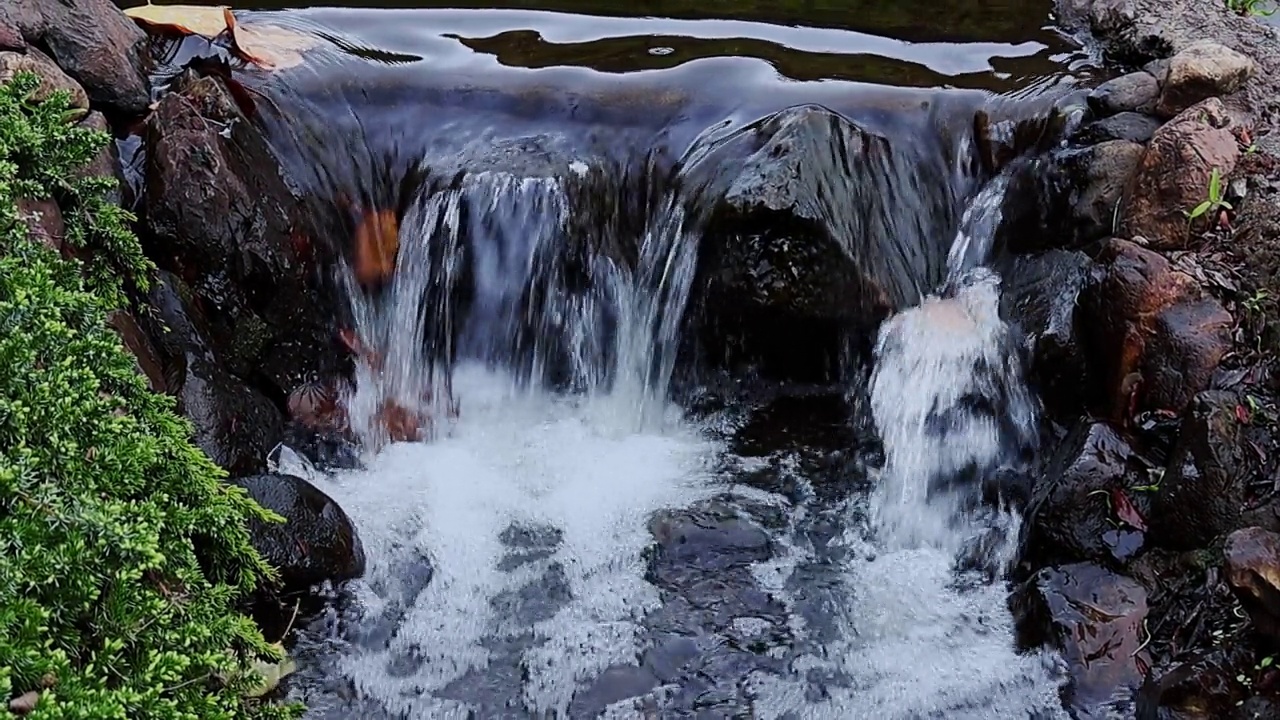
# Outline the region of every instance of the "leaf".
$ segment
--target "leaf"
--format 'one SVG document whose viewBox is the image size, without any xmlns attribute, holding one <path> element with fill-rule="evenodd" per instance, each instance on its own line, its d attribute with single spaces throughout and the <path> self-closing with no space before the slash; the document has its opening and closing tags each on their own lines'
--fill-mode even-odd
<svg viewBox="0 0 1280 720">
<path fill-rule="evenodd" d="M 1237 421 L 1242 424 L 1249 424 L 1251 420 L 1251 413 L 1243 405 L 1237 404 L 1235 411 Z"/>
<path fill-rule="evenodd" d="M 263 682 L 245 694 L 249 697 L 260 697 L 275 689 L 282 679 L 296 671 L 296 662 L 289 656 L 280 643 L 276 643 L 271 646 L 282 655 L 282 661 L 274 664 L 262 662 L 256 662 L 253 667 L 263 678 Z"/>
<path fill-rule="evenodd" d="M 1219 170 L 1215 167 L 1211 172 L 1209 184 L 1209 196 L 1211 201 L 1216 201 L 1220 200 L 1222 196 L 1221 177 Z"/>
<path fill-rule="evenodd" d="M 229 9 L 223 6 L 155 5 L 149 4 L 125 9 L 124 13 L 145 29 L 160 32 L 175 32 L 186 35 L 197 35 L 212 39 L 232 28 L 227 19 L 230 15 Z"/>
<path fill-rule="evenodd" d="M 232 36 L 234 49 L 245 60 L 269 69 L 279 69 L 299 65 L 303 62 L 302 52 L 316 47 L 320 41 L 316 36 L 276 25 L 265 23 L 256 23 L 248 26 L 240 24 L 232 25 Z"/>
<path fill-rule="evenodd" d="M 28 714 L 34 711 L 39 701 L 40 696 L 38 692 L 34 691 L 29 691 L 9 701 L 8 708 L 9 712 L 15 715 L 20 716 Z"/>
<path fill-rule="evenodd" d="M 355 231 L 355 273 L 358 281 L 363 285 L 374 285 L 389 279 L 395 269 L 395 261 L 398 250 L 398 222 L 395 212 L 390 210 L 367 212 Z"/>
<path fill-rule="evenodd" d="M 1205 214 L 1212 205 L 1211 201 L 1206 200 L 1195 207 L 1188 216 L 1193 219 Z"/>
<path fill-rule="evenodd" d="M 1139 531 L 1145 532 L 1147 528 L 1144 519 L 1123 490 L 1115 487 L 1111 492 L 1111 499 L 1117 518 Z"/>
</svg>

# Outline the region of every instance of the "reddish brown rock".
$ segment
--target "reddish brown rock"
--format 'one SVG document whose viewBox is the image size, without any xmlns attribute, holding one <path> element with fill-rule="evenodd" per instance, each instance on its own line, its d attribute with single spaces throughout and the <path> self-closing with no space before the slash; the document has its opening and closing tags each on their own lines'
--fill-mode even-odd
<svg viewBox="0 0 1280 720">
<path fill-rule="evenodd" d="M 1224 547 L 1225 565 L 1227 579 L 1257 628 L 1274 639 L 1280 639 L 1280 535 L 1258 527 L 1252 527 L 1235 531 L 1228 537 Z"/>
<path fill-rule="evenodd" d="M 145 377 L 151 390 L 158 393 L 168 392 L 163 366 L 150 341 L 136 321 L 129 313 L 118 310 L 109 313 L 106 319 L 107 325 L 119 334 L 123 344 L 134 358 L 138 372 Z"/>
<path fill-rule="evenodd" d="M 1218 302 L 1207 296 L 1190 276 L 1173 269 L 1163 256 L 1127 241 L 1112 239 L 1105 243 L 1097 259 L 1103 270 L 1082 293 L 1076 323 L 1086 347 L 1086 355 L 1092 375 L 1099 380 L 1102 396 L 1093 398 L 1101 413 L 1121 422 L 1135 410 L 1158 409 L 1179 412 L 1196 393 L 1207 387 L 1212 374 L 1230 347 L 1232 318 Z"/>
<path fill-rule="evenodd" d="M 40 85 L 33 95 L 32 100 L 39 102 L 46 101 L 55 91 L 64 90 L 70 94 L 70 103 L 73 108 L 88 109 L 89 100 L 85 90 L 50 59 L 33 48 L 24 53 L 10 52 L 0 52 L 0 83 L 7 83 L 20 73 L 32 73 L 39 77 Z"/>
<path fill-rule="evenodd" d="M 1191 550 L 1207 546 L 1217 538 L 1237 527 L 1245 497 L 1246 464 L 1237 414 L 1239 402 L 1235 393 L 1219 390 L 1208 390 L 1198 394 L 1189 405 L 1182 419 L 1176 444 L 1170 456 L 1156 496 L 1152 518 L 1152 535 L 1160 545 L 1179 550 Z"/>
<path fill-rule="evenodd" d="M 1224 182 L 1234 169 L 1240 153 L 1236 138 L 1229 129 L 1230 119 L 1221 102 L 1214 98 L 1187 109 L 1155 133 L 1124 193 L 1121 229 L 1127 237 L 1144 237 L 1155 249 L 1178 249 L 1187 246 L 1194 230 L 1203 229 L 1214 213 L 1192 220 L 1187 214 L 1208 198 L 1212 173 L 1216 169 Z"/>
<path fill-rule="evenodd" d="M 0 6 L 0 50 L 9 50 L 22 51 L 26 49 L 26 43 L 15 18 L 11 17 L 9 8 Z"/>
<path fill-rule="evenodd" d="M 1218 43 L 1210 41 L 1201 41 L 1189 45 L 1170 59 L 1163 81 L 1156 112 L 1163 117 L 1172 117 L 1192 106 L 1212 97 L 1227 95 L 1238 91 L 1256 71 L 1257 65 L 1250 57 Z"/>
<path fill-rule="evenodd" d="M 53 200 L 47 199 L 38 200 L 29 198 L 24 198 L 17 201 L 19 217 L 27 226 L 31 239 L 36 240 L 53 250 L 60 253 L 64 250 L 65 226 L 61 212 L 58 206 Z"/>
<path fill-rule="evenodd" d="M 109 201 L 115 204 L 122 204 L 122 180 L 119 171 L 118 152 L 114 142 L 108 142 L 93 160 L 76 173 L 81 177 L 94 177 L 109 178 L 114 181 L 114 185 L 108 194 Z M 80 127 L 101 132 L 109 132 L 110 128 L 106 117 L 100 112 L 92 111 L 79 123 Z"/>
</svg>

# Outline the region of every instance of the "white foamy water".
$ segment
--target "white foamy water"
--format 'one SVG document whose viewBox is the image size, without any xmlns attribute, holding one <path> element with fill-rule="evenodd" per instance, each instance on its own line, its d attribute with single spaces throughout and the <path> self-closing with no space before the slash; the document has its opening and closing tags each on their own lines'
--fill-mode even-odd
<svg viewBox="0 0 1280 720">
<path fill-rule="evenodd" d="M 361 693 L 410 718 L 467 717 L 465 705 L 439 696 L 441 691 L 473 669 L 483 675 L 490 654 L 483 641 L 531 631 L 539 644 L 525 652 L 524 700 L 531 710 L 564 712 L 578 685 L 610 664 L 635 662 L 638 622 L 658 601 L 657 591 L 643 579 L 642 551 L 651 541 L 646 524 L 656 509 L 688 505 L 708 492 L 706 463 L 716 449 L 687 426 L 659 432 L 636 432 L 613 420 L 630 417 L 606 399 L 573 401 L 514 391 L 508 377 L 471 367 L 460 369 L 454 384 L 467 409 L 449 435 L 429 444 L 394 444 L 382 450 L 364 471 L 341 473 L 319 484 L 347 510 L 360 530 L 370 562 L 367 576 L 357 584 L 357 597 L 368 609 L 364 622 L 372 622 L 390 604 L 371 587 L 398 587 L 397 561 L 409 552 L 429 557 L 436 574 L 408 610 L 388 648 L 351 648 L 339 665 Z M 551 559 L 562 564 L 572 599 L 549 619 L 521 628 L 496 613 L 490 601 L 537 578 L 498 567 L 507 551 L 499 536 L 512 525 L 555 527 L 563 536 Z M 393 675 L 387 669 L 397 655 L 412 652 L 424 661 L 413 673 Z"/>
</svg>

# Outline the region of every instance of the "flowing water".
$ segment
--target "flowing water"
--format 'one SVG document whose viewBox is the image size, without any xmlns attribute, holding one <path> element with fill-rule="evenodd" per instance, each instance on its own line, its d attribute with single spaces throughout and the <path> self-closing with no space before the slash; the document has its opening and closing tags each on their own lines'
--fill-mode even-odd
<svg viewBox="0 0 1280 720">
<path fill-rule="evenodd" d="M 1059 670 L 1052 655 L 1017 653 L 999 571 L 1018 521 L 1009 511 L 973 502 L 982 479 L 1034 456 L 1036 412 L 998 306 L 999 278 L 981 267 L 991 253 L 1008 179 L 983 169 L 972 136 L 974 110 L 1044 112 L 1035 97 L 1066 79 L 1082 56 L 1045 28 L 1046 8 L 961 3 L 932 22 L 820 3 L 650 3 L 639 9 L 566 2 L 546 10 L 289 10 L 269 20 L 321 36 L 332 48 L 300 68 L 244 78 L 276 108 L 261 119 L 301 191 L 362 208 L 398 209 L 396 272 L 380 290 L 364 289 L 346 266 L 335 269 L 355 333 L 380 359 L 358 362 L 349 407 L 366 449 L 361 468 L 320 473 L 294 463 L 347 510 L 363 538 L 370 565 L 324 616 L 301 630 L 288 693 L 308 702 L 310 718 L 743 717 L 780 718 L 1059 718 Z M 809 386 L 707 372 L 675 380 L 699 359 L 687 343 L 707 276 L 707 245 L 724 246 L 723 205 L 730 198 L 770 193 L 778 157 L 800 156 L 801 214 L 833 230 L 841 253 L 861 259 L 901 311 L 882 327 L 869 374 L 852 353 L 827 385 Z M 428 443 L 389 443 L 377 413 L 388 399 L 436 417 Z"/>
</svg>

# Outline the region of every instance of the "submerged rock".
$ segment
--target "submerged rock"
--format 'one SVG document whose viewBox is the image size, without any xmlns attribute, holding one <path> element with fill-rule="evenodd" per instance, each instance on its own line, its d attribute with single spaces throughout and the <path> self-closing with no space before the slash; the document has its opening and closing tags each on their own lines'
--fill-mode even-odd
<svg viewBox="0 0 1280 720">
<path fill-rule="evenodd" d="M 1143 628 L 1148 609 L 1146 590 L 1134 580 L 1094 565 L 1082 563 L 1044 569 L 1024 584 L 1015 595 L 1013 602 L 1019 626 L 1020 641 L 1025 645 L 1049 644 L 1060 651 L 1068 666 L 1069 682 L 1063 693 L 1064 703 L 1076 718 L 1106 718 L 1131 712 L 1134 693 L 1142 684 L 1150 660 L 1143 648 L 1145 637 Z"/>
<path fill-rule="evenodd" d="M 1180 412 L 1193 395 L 1208 386 L 1213 373 L 1230 346 L 1232 318 L 1216 300 L 1208 297 L 1192 277 L 1173 269 L 1165 257 L 1126 241 L 1113 239 L 1106 242 L 1097 257 L 1101 269 L 1082 293 L 1076 325 L 1086 346 L 1089 365 L 1098 382 L 1099 394 L 1091 400 L 1107 416 L 1116 420 L 1131 416 L 1131 411 L 1148 409 Z"/>
<path fill-rule="evenodd" d="M 1211 211 L 1194 219 L 1187 215 L 1209 198 L 1211 175 L 1217 171 L 1225 188 L 1227 178 L 1235 168 L 1240 152 L 1236 138 L 1229 129 L 1231 120 L 1220 100 L 1213 98 L 1187 109 L 1156 131 L 1126 189 L 1123 202 L 1121 228 L 1128 237 L 1144 237 L 1154 249 L 1181 249 L 1191 240 L 1193 228 L 1203 228 L 1216 221 L 1216 212 Z"/>
<path fill-rule="evenodd" d="M 1226 577 L 1257 629 L 1275 641 L 1280 641 L 1280 534 L 1256 527 L 1237 530 L 1227 537 L 1224 549 Z"/>
<path fill-rule="evenodd" d="M 1257 64 L 1249 57 L 1219 43 L 1206 40 L 1191 44 L 1170 59 L 1163 81 L 1156 110 L 1161 116 L 1169 118 L 1209 98 L 1231 94 L 1240 89 L 1257 70 Z"/>
<path fill-rule="evenodd" d="M 1153 536 L 1161 545 L 1177 549 L 1195 549 L 1209 544 L 1212 540 L 1236 527 L 1244 502 L 1244 453 L 1237 416 L 1238 400 L 1234 393 L 1216 390 L 1203 392 L 1196 396 L 1186 410 L 1174 451 L 1170 458 L 1157 494 L 1152 523 Z"/>
<path fill-rule="evenodd" d="M 257 503 L 285 518 L 285 524 L 250 521 L 250 532 L 253 545 L 268 563 L 280 571 L 280 596 L 306 595 L 312 587 L 327 581 L 339 582 L 358 577 L 364 573 L 366 560 L 362 544 L 351 519 L 334 500 L 303 478 L 282 474 L 264 474 L 234 479 L 232 483 L 245 489 Z"/>
<path fill-rule="evenodd" d="M 172 274 L 160 270 L 148 296 L 149 311 L 139 319 L 152 339 L 163 366 L 167 391 L 178 398 L 180 411 L 193 423 L 195 443 L 219 465 L 235 474 L 247 474 L 260 471 L 265 465 L 267 452 L 280 440 L 283 419 L 276 407 L 265 397 L 226 371 L 203 329 L 203 319 L 192 305 L 190 291 Z"/>
</svg>

